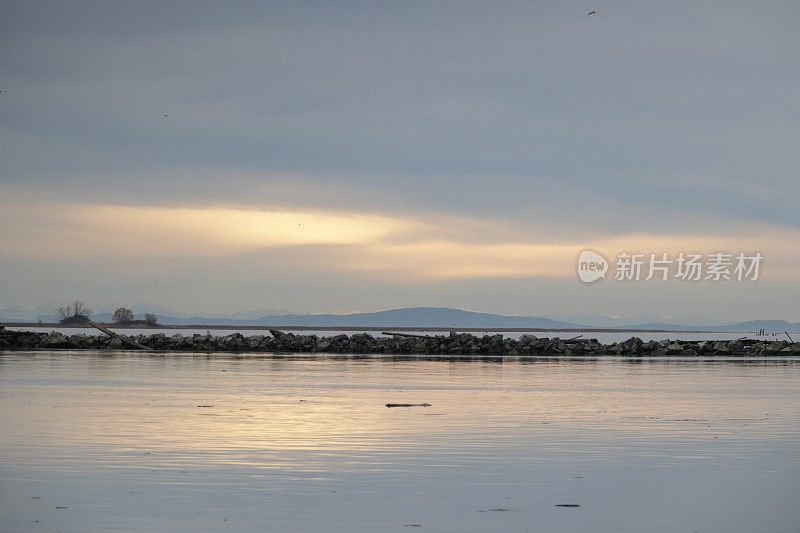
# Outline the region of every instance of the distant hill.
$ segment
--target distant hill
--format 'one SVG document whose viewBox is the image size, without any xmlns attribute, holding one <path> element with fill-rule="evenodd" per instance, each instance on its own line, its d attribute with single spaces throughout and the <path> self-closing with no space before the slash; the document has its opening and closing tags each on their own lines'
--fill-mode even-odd
<svg viewBox="0 0 800 533">
<path fill-rule="evenodd" d="M 643 314 L 626 316 L 621 316 L 597 314 L 584 314 L 565 315 L 547 314 L 542 316 L 559 321 L 582 324 L 592 327 L 605 328 L 628 327 L 635 325 L 665 325 L 671 327 L 678 327 L 685 325 L 721 326 L 732 322 L 701 316 L 667 317 Z"/>
<path fill-rule="evenodd" d="M 450 308 L 417 307 L 396 309 L 367 313 L 341 314 L 300 314 L 266 315 L 256 319 L 212 319 L 199 317 L 179 318 L 159 316 L 159 322 L 166 325 L 195 323 L 199 324 L 244 325 L 297 326 L 322 327 L 421 327 L 454 328 L 540 328 L 544 329 L 555 328 L 583 328 L 581 325 L 539 317 L 510 316 L 473 312 Z"/>
<path fill-rule="evenodd" d="M 220 316 L 207 315 L 195 316 L 177 311 L 169 314 L 156 312 L 160 324 L 174 326 L 193 324 L 197 325 L 242 326 L 291 326 L 356 328 L 397 327 L 412 328 L 419 327 L 449 329 L 474 328 L 490 330 L 499 328 L 562 329 L 591 329 L 604 326 L 582 324 L 543 317 L 529 316 L 514 316 L 475 312 L 445 307 L 415 307 L 363 313 L 341 314 L 301 314 L 276 311 L 258 316 L 257 311 Z M 697 325 L 651 322 L 631 324 L 607 325 L 606 328 L 620 330 L 707 331 L 716 332 L 755 332 L 763 328 L 769 332 L 800 332 L 800 323 L 792 323 L 782 320 L 755 320 L 731 324 Z M 31 315 L 44 309 L 5 308 L 0 310 L 0 322 L 34 322 L 38 320 L 47 323 L 57 322 L 55 315 L 47 314 Z M 92 316 L 98 322 L 112 322 L 112 313 L 104 309 Z M 168 313 L 172 310 L 163 309 Z"/>
<path fill-rule="evenodd" d="M 11 307 L 5 307 L 0 309 L 0 322 L 33 322 L 40 320 L 40 316 L 45 313 L 53 313 L 55 306 L 41 306 L 29 308 L 18 306 L 13 306 Z"/>
</svg>

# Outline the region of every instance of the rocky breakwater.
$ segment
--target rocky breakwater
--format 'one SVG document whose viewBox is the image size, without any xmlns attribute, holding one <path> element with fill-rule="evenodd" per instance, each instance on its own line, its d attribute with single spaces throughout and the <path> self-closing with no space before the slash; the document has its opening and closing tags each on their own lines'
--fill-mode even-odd
<svg viewBox="0 0 800 533">
<path fill-rule="evenodd" d="M 787 341 L 746 339 L 722 341 L 683 341 L 677 340 L 643 341 L 637 336 L 621 342 L 605 344 L 593 339 L 539 338 L 533 335 L 523 335 L 518 339 L 505 338 L 501 335 L 476 336 L 468 333 L 452 333 L 446 336 L 374 336 L 364 333 L 326 337 L 311 335 L 299 335 L 272 330 L 269 335 L 245 336 L 239 333 L 223 336 L 200 334 L 189 336 L 178 334 L 169 336 L 163 333 L 131 336 L 130 339 L 156 352 L 260 352 L 285 353 L 374 354 L 453 356 L 570 356 L 574 355 L 607 356 L 764 356 L 769 355 L 800 356 L 800 344 Z M 20 331 L 0 330 L 0 350 L 79 349 L 107 350 L 128 349 L 121 340 L 105 335 L 65 334 L 58 332 L 44 333 Z"/>
</svg>

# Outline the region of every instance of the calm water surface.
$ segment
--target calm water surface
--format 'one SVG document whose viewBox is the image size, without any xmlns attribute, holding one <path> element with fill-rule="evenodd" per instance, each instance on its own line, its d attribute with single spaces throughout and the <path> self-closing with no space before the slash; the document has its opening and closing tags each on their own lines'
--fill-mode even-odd
<svg viewBox="0 0 800 533">
<path fill-rule="evenodd" d="M 799 531 L 800 521 L 800 360 L 684 359 L 497 359 L 460 362 L 385 358 L 150 355 L 119 352 L 0 352 L 0 531 L 417 531 L 500 531 Z M 385 403 L 431 403 L 432 407 L 386 408 Z"/>
</svg>

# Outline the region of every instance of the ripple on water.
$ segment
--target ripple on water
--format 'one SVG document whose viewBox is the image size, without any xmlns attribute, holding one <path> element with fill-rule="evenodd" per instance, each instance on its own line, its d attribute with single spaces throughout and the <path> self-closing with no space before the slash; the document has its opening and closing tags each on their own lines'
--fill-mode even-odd
<svg viewBox="0 0 800 533">
<path fill-rule="evenodd" d="M 335 531 L 404 529 L 418 525 L 433 530 L 471 531 L 536 529 L 631 531 L 651 529 L 742 531 L 790 529 L 800 522 L 796 499 L 800 474 L 800 363 L 790 359 L 633 360 L 609 358 L 455 361 L 384 358 L 290 358 L 169 355 L 13 352 L 0 357 L 0 530 L 57 529 L 65 531 L 214 529 L 223 524 L 239 530 L 281 529 Z M 427 403 L 431 406 L 387 410 L 386 403 Z"/>
</svg>

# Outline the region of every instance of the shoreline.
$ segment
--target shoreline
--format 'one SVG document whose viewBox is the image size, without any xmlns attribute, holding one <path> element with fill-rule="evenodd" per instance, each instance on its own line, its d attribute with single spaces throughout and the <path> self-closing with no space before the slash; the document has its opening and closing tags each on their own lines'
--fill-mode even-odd
<svg viewBox="0 0 800 533">
<path fill-rule="evenodd" d="M 602 343 L 596 339 L 580 338 L 538 337 L 526 334 L 517 339 L 505 338 L 500 334 L 477 336 L 470 333 L 453 333 L 437 336 L 398 334 L 375 337 L 367 333 L 343 334 L 328 337 L 313 335 L 297 335 L 274 329 L 267 335 L 246 336 L 238 333 L 222 336 L 196 334 L 189 336 L 178 334 L 168 336 L 164 333 L 142 334 L 131 336 L 100 334 L 96 335 L 78 334 L 68 335 L 55 331 L 45 333 L 0 329 L 0 351 L 69 349 L 74 350 L 130 350 L 132 345 L 144 353 L 188 352 L 199 353 L 219 352 L 356 354 L 460 356 L 470 357 L 493 356 L 567 356 L 579 355 L 600 356 L 762 356 L 771 355 L 800 356 L 800 343 L 783 340 L 740 339 L 732 340 L 679 340 L 645 341 L 635 336 L 622 342 Z"/>
<path fill-rule="evenodd" d="M 445 327 L 423 326 L 419 327 L 405 326 L 315 326 L 293 325 L 235 325 L 213 324 L 177 324 L 148 326 L 134 324 L 130 325 L 123 325 L 99 323 L 105 327 L 113 329 L 157 330 L 161 329 L 176 330 L 181 329 L 234 330 L 262 331 L 273 330 L 298 331 L 334 331 L 357 332 L 367 331 L 374 332 L 390 331 L 407 332 L 447 332 L 452 331 L 472 333 L 490 332 L 507 333 L 538 333 L 543 332 L 576 333 L 689 333 L 693 334 L 712 333 L 724 333 L 728 334 L 745 333 L 755 334 L 756 332 L 717 330 L 684 330 L 662 329 L 620 328 L 583 327 L 569 328 L 516 328 L 500 327 L 496 328 L 488 327 Z M 83 329 L 92 327 L 85 324 L 75 323 L 71 324 L 28 322 L 0 322 L 0 327 L 24 328 L 28 327 L 62 329 Z"/>
</svg>

